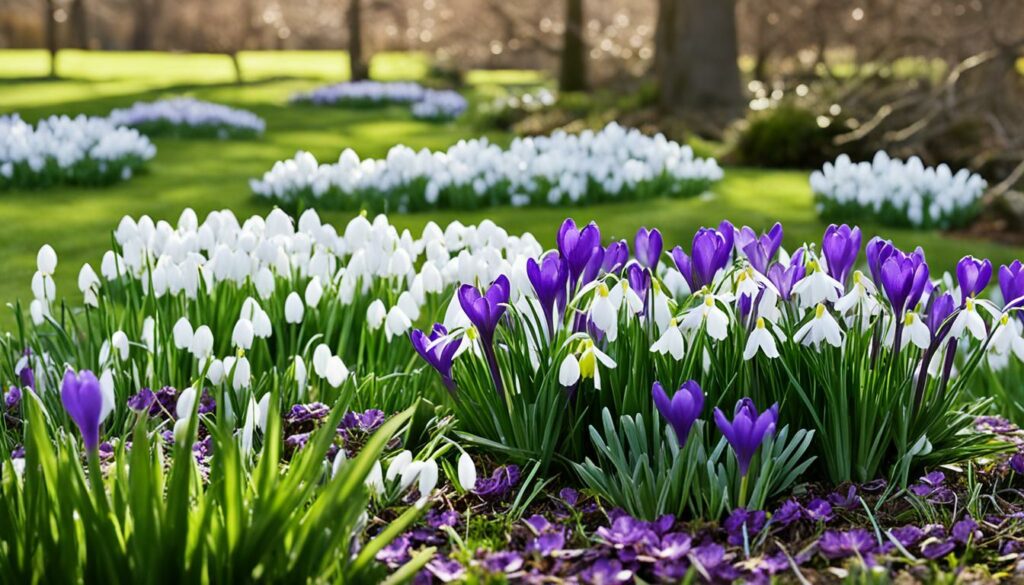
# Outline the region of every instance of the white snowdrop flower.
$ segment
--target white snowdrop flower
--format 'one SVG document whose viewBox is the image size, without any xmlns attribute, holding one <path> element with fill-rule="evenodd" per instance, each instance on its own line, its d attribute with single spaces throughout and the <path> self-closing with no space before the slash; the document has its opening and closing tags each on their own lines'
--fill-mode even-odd
<svg viewBox="0 0 1024 585">
<path fill-rule="evenodd" d="M 727 337 L 728 332 L 729 316 L 716 304 L 714 295 L 708 294 L 704 296 L 704 302 L 697 307 L 690 310 L 684 317 L 681 325 L 682 329 L 695 330 L 704 327 L 711 338 L 720 341 Z"/>
<path fill-rule="evenodd" d="M 35 299 L 30 302 L 29 309 L 31 319 L 34 325 L 39 326 L 45 322 L 46 318 L 50 316 L 48 305 L 39 299 Z"/>
<path fill-rule="evenodd" d="M 374 462 L 374 464 L 364 482 L 370 493 L 375 496 L 378 497 L 385 493 L 385 488 L 381 464 L 379 460 Z"/>
<path fill-rule="evenodd" d="M 823 340 L 836 348 L 842 346 L 842 333 L 838 324 L 822 303 L 818 304 L 815 309 L 814 315 L 811 320 L 799 329 L 794 336 L 794 341 L 805 345 L 818 347 Z"/>
<path fill-rule="evenodd" d="M 339 356 L 333 356 L 329 358 L 326 367 L 325 378 L 334 389 L 338 387 L 349 377 L 349 371 Z"/>
<path fill-rule="evenodd" d="M 128 359 L 130 346 L 129 345 L 129 341 L 126 335 L 123 331 L 119 330 L 113 333 L 110 340 L 113 348 L 117 350 L 119 356 L 122 361 L 126 361 Z"/>
<path fill-rule="evenodd" d="M 332 462 L 332 466 L 331 477 L 335 477 L 347 459 L 344 449 L 339 449 L 334 458 Z"/>
<path fill-rule="evenodd" d="M 562 385 L 567 387 L 575 384 L 582 379 L 593 379 L 596 390 L 601 390 L 601 381 L 599 364 L 609 369 L 614 369 L 617 364 L 612 358 L 597 348 L 590 337 L 580 341 L 576 352 L 571 352 L 563 361 L 559 370 L 559 380 Z M 571 339 L 566 343 L 573 343 L 576 341 Z"/>
<path fill-rule="evenodd" d="M 112 251 L 107 251 L 105 252 L 101 262 L 101 274 L 108 280 L 114 280 L 124 272 L 123 260 L 119 260 L 118 256 Z"/>
<path fill-rule="evenodd" d="M 424 463 L 418 475 L 418 487 L 421 501 L 425 501 L 436 488 L 439 478 L 439 469 L 435 459 L 430 459 Z"/>
<path fill-rule="evenodd" d="M 397 249 L 390 257 L 388 261 L 388 273 L 390 276 L 401 277 L 407 276 L 412 269 L 412 261 L 408 253 L 402 249 Z"/>
<path fill-rule="evenodd" d="M 251 395 L 249 399 L 244 421 L 239 440 L 240 442 L 240 449 L 243 455 L 248 455 L 252 452 L 253 438 L 255 430 L 258 413 L 258 405 Z"/>
<path fill-rule="evenodd" d="M 443 292 L 444 288 L 443 278 L 440 272 L 434 264 L 428 262 L 423 265 L 420 274 L 422 280 L 422 284 L 424 292 L 434 294 Z"/>
<path fill-rule="evenodd" d="M 174 423 L 173 430 L 173 435 L 175 443 L 185 443 L 189 438 L 187 434 L 190 422 L 190 418 L 180 418 Z"/>
<path fill-rule="evenodd" d="M 224 380 L 226 374 L 223 362 L 218 359 L 214 359 L 209 362 L 206 372 L 207 379 L 215 386 L 220 385 Z"/>
<path fill-rule="evenodd" d="M 257 408 L 256 425 L 260 430 L 266 430 L 271 396 L 271 392 L 266 392 L 256 404 Z"/>
<path fill-rule="evenodd" d="M 176 404 L 175 411 L 177 418 L 184 419 L 191 417 L 194 409 L 195 402 L 197 397 L 197 393 L 194 387 L 188 387 L 179 394 Z"/>
<path fill-rule="evenodd" d="M 273 331 L 271 322 L 268 314 L 264 310 L 260 310 L 255 314 L 255 318 L 252 322 L 254 336 L 264 339 L 271 337 Z"/>
<path fill-rule="evenodd" d="M 972 298 L 967 298 L 964 307 L 960 310 L 952 325 L 950 334 L 953 338 L 960 339 L 966 331 L 970 332 L 972 336 L 979 340 L 984 340 L 987 335 L 986 324 L 977 309 L 977 301 Z"/>
<path fill-rule="evenodd" d="M 315 349 L 313 355 L 313 360 L 314 372 L 321 378 L 326 378 L 327 374 L 328 363 L 333 354 L 330 348 L 326 344 L 320 343 Z"/>
<path fill-rule="evenodd" d="M 141 339 L 150 354 L 155 352 L 155 320 L 151 317 L 146 317 L 143 322 L 141 334 Z"/>
<path fill-rule="evenodd" d="M 839 299 L 842 285 L 823 270 L 819 268 L 816 262 L 810 261 L 807 265 L 807 275 L 793 286 L 792 292 L 799 298 L 801 307 L 806 308 L 812 307 L 822 303 L 836 303 Z"/>
<path fill-rule="evenodd" d="M 235 359 L 229 368 L 226 362 L 225 367 L 232 375 L 232 388 L 237 391 L 250 387 L 251 383 L 251 365 L 247 358 L 243 356 Z"/>
<path fill-rule="evenodd" d="M 51 276 L 37 270 L 33 276 L 31 286 L 34 298 L 48 302 L 53 302 L 56 298 L 56 289 L 55 282 Z"/>
<path fill-rule="evenodd" d="M 852 286 L 849 292 L 840 298 L 834 305 L 837 312 L 843 315 L 850 313 L 854 308 L 859 308 L 863 311 L 865 315 L 872 315 L 881 307 L 876 298 L 877 292 L 875 286 L 869 279 L 865 277 L 861 271 L 857 270 L 852 273 Z"/>
<path fill-rule="evenodd" d="M 410 450 L 404 450 L 394 457 L 388 467 L 386 475 L 386 479 L 389 483 L 402 475 L 406 467 L 412 463 L 413 456 Z"/>
<path fill-rule="evenodd" d="M 420 315 L 420 309 L 418 304 L 409 291 L 403 291 L 399 296 L 396 306 L 412 321 L 419 319 Z"/>
<path fill-rule="evenodd" d="M 458 473 L 459 483 L 464 490 L 471 491 L 475 488 L 477 480 L 477 469 L 472 458 L 467 452 L 463 451 L 458 461 Z"/>
<path fill-rule="evenodd" d="M 307 306 L 312 309 L 318 306 L 323 295 L 324 290 L 319 278 L 313 277 L 308 284 L 304 293 L 304 299 Z"/>
<path fill-rule="evenodd" d="M 599 283 L 595 289 L 595 294 L 590 309 L 590 315 L 595 327 L 604 332 L 609 336 L 609 340 L 614 341 L 613 331 L 617 333 L 618 311 L 618 305 L 614 303 L 608 287 L 603 283 Z M 617 299 L 621 302 L 621 294 Z"/>
<path fill-rule="evenodd" d="M 997 325 L 992 334 L 990 341 L 991 351 L 998 354 L 1007 354 L 1011 351 L 1015 351 L 1017 347 L 1024 349 L 1024 339 L 1022 339 L 1022 329 L 1020 321 L 1007 313 L 1002 313 L 997 320 Z"/>
<path fill-rule="evenodd" d="M 82 267 L 79 273 L 78 280 L 78 286 L 84 297 L 84 304 L 94 307 L 98 307 L 98 297 L 97 292 L 101 282 L 90 264 L 86 263 Z"/>
<path fill-rule="evenodd" d="M 257 271 L 254 280 L 254 284 L 258 294 L 264 300 L 269 299 L 273 294 L 275 286 L 274 276 L 268 267 L 264 266 Z"/>
<path fill-rule="evenodd" d="M 764 318 L 759 317 L 756 322 L 756 326 L 749 336 L 743 355 L 744 360 L 751 360 L 759 351 L 769 358 L 776 358 L 780 355 L 778 351 L 775 338 L 766 326 Z"/>
<path fill-rule="evenodd" d="M 926 323 L 922 320 L 918 314 L 912 311 L 908 311 L 904 316 L 903 330 L 901 334 L 901 341 L 899 349 L 903 349 L 911 342 L 920 349 L 927 349 L 931 343 L 931 333 Z M 884 342 L 887 346 L 893 346 L 895 342 L 895 328 L 890 320 L 886 332 Z"/>
<path fill-rule="evenodd" d="M 98 356 L 98 364 L 105 365 L 109 361 L 110 357 L 110 353 L 111 349 L 109 340 L 104 340 L 101 345 L 100 350 Z"/>
<path fill-rule="evenodd" d="M 389 310 L 386 317 L 385 330 L 386 339 L 390 342 L 393 337 L 404 335 L 412 326 L 410 319 L 401 308 L 396 305 Z"/>
<path fill-rule="evenodd" d="M 22 480 L 24 476 L 26 462 L 24 457 L 19 457 L 21 458 L 12 459 L 11 462 L 12 469 L 19 480 Z"/>
<path fill-rule="evenodd" d="M 675 319 L 673 318 L 660 336 L 650 348 L 650 351 L 663 355 L 668 354 L 678 361 L 683 358 L 685 346 L 682 333 Z"/>
<path fill-rule="evenodd" d="M 246 350 L 251 349 L 254 337 L 254 330 L 252 322 L 245 318 L 237 320 L 232 333 L 232 344 L 237 347 Z"/>
<path fill-rule="evenodd" d="M 100 417 L 101 421 L 105 420 L 110 413 L 114 410 L 116 404 L 115 399 L 113 373 L 109 370 L 104 370 L 101 375 L 99 380 L 102 398 Z"/>
<path fill-rule="evenodd" d="M 294 358 L 294 373 L 298 390 L 299 397 L 304 399 L 307 383 L 307 370 L 305 362 L 301 356 L 297 355 Z"/>
<path fill-rule="evenodd" d="M 285 322 L 292 324 L 297 324 L 302 322 L 304 314 L 304 306 L 302 298 L 294 291 L 287 296 L 285 303 Z"/>
<path fill-rule="evenodd" d="M 37 270 L 45 275 L 54 275 L 58 262 L 58 258 L 56 252 L 49 244 L 44 244 L 39 250 L 37 254 Z"/>
<path fill-rule="evenodd" d="M 194 336 L 193 328 L 187 317 L 182 316 L 175 324 L 172 329 L 173 342 L 176 348 L 182 350 L 191 348 Z"/>
<path fill-rule="evenodd" d="M 200 361 L 204 360 L 212 355 L 214 339 L 211 329 L 207 325 L 202 325 L 196 328 L 192 336 L 189 348 L 194 357 Z M 174 337 L 177 341 L 177 332 Z"/>
<path fill-rule="evenodd" d="M 370 331 L 375 331 L 383 325 L 388 312 L 383 302 L 379 299 L 375 299 L 369 306 L 367 310 L 367 325 Z"/>
</svg>

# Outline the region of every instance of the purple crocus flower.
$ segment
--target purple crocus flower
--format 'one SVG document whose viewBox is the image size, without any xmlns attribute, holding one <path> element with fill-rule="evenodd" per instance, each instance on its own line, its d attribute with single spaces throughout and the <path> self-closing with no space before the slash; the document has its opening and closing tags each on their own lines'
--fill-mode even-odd
<svg viewBox="0 0 1024 585">
<path fill-rule="evenodd" d="M 448 332 L 443 324 L 436 323 L 433 327 L 429 336 L 419 329 L 415 329 L 410 332 L 410 340 L 414 348 L 421 358 L 437 371 L 444 385 L 449 392 L 454 394 L 456 390 L 456 384 L 452 376 L 452 370 L 454 357 L 461 344 L 461 340 L 448 338 Z"/>
<path fill-rule="evenodd" d="M 786 499 L 771 516 L 772 523 L 783 527 L 788 526 L 799 520 L 803 514 L 803 510 L 799 503 L 792 499 Z"/>
<path fill-rule="evenodd" d="M 832 519 L 832 506 L 827 500 L 820 498 L 815 498 L 808 503 L 804 510 L 804 514 L 807 519 L 816 522 L 826 522 Z"/>
<path fill-rule="evenodd" d="M 22 368 L 18 371 L 19 381 L 22 388 L 27 388 L 35 390 L 35 380 L 34 371 L 30 364 L 32 354 L 30 349 L 26 349 L 23 354 L 26 359 Z"/>
<path fill-rule="evenodd" d="M 979 539 L 982 535 L 978 523 L 968 515 L 961 520 L 953 525 L 951 529 L 951 535 L 955 541 L 966 545 L 972 539 Z"/>
<path fill-rule="evenodd" d="M 677 268 L 686 280 L 692 292 L 698 291 L 705 286 L 711 285 L 716 274 L 728 265 L 733 248 L 735 228 L 729 221 L 722 221 L 718 229 L 708 228 L 701 228 L 694 236 L 690 255 L 686 254 L 678 245 L 670 252 Z"/>
<path fill-rule="evenodd" d="M 905 548 L 913 546 L 922 540 L 925 535 L 923 530 L 916 526 L 912 525 L 908 525 L 890 530 L 890 534 Z"/>
<path fill-rule="evenodd" d="M 330 412 L 330 408 L 326 405 L 320 402 L 314 402 L 306 404 L 294 404 L 285 417 L 285 422 L 289 425 L 298 425 L 310 422 L 314 422 L 324 419 Z"/>
<path fill-rule="evenodd" d="M 760 532 L 764 528 L 766 521 L 766 515 L 764 511 L 756 510 L 752 511 L 742 507 L 733 511 L 727 518 L 723 524 L 723 526 L 727 532 L 727 542 L 733 546 L 742 546 L 746 538 L 748 541 Z"/>
<path fill-rule="evenodd" d="M 653 229 L 649 230 L 645 227 L 641 227 L 636 234 L 634 242 L 634 252 L 637 260 L 642 266 L 653 269 L 657 266 L 663 250 L 663 240 L 662 235 L 658 229 Z"/>
<path fill-rule="evenodd" d="M 862 238 L 860 228 L 856 226 L 852 228 L 846 224 L 838 225 L 832 224 L 825 231 L 822 243 L 822 253 L 826 261 L 829 275 L 836 280 L 845 285 L 859 253 Z"/>
<path fill-rule="evenodd" d="M 599 268 L 603 259 L 603 251 L 600 231 L 596 223 L 592 222 L 581 229 L 578 229 L 573 219 L 567 218 L 561 226 L 556 237 L 558 249 L 568 265 L 570 284 L 570 295 L 574 294 L 580 278 L 595 255 L 600 255 L 602 259 L 597 262 Z"/>
<path fill-rule="evenodd" d="M 629 249 L 625 239 L 610 243 L 604 250 L 601 272 L 615 274 L 619 273 L 629 259 Z"/>
<path fill-rule="evenodd" d="M 624 566 L 617 560 L 600 558 L 580 573 L 580 578 L 583 583 L 598 585 L 608 585 L 631 582 L 633 578 L 633 572 Z"/>
<path fill-rule="evenodd" d="M 821 552 L 826 558 L 833 560 L 853 556 L 864 557 L 875 550 L 877 543 L 871 533 L 864 529 L 859 528 L 844 532 L 829 530 L 825 531 L 821 537 L 818 544 Z"/>
<path fill-rule="evenodd" d="M 1001 266 L 998 272 L 998 280 L 1005 306 L 1024 296 L 1024 265 L 1018 260 L 1013 260 L 1015 261 L 1008 265 Z"/>
<path fill-rule="evenodd" d="M 695 380 L 688 380 L 682 384 L 670 399 L 660 382 L 654 382 L 652 389 L 652 396 L 658 411 L 664 420 L 671 425 L 676 435 L 680 448 L 684 448 L 693 423 L 699 418 L 704 405 L 704 395 L 701 388 Z"/>
<path fill-rule="evenodd" d="M 769 265 L 780 248 L 783 237 L 783 226 L 778 222 L 767 232 L 758 237 L 752 228 L 745 226 L 738 231 L 736 242 L 736 247 L 745 254 L 753 268 L 762 274 L 766 274 Z"/>
<path fill-rule="evenodd" d="M 99 429 L 105 415 L 103 392 L 99 381 L 93 372 L 84 369 L 77 375 L 69 368 L 63 379 L 61 391 L 61 399 L 65 409 L 78 427 L 81 434 L 86 451 L 95 452 L 99 445 Z"/>
<path fill-rule="evenodd" d="M 499 395 L 504 395 L 503 384 L 493 345 L 493 339 L 496 328 L 507 307 L 510 297 L 510 283 L 506 275 L 499 275 L 483 295 L 474 285 L 465 284 L 460 287 L 458 294 L 461 307 L 471 322 L 476 328 L 480 336 L 484 353 L 489 365 L 492 377 Z M 572 236 L 566 236 L 571 240 Z M 578 235 L 576 241 L 578 246 Z"/>
<path fill-rule="evenodd" d="M 916 306 L 922 295 L 929 276 L 929 269 L 922 252 L 918 251 L 910 254 L 906 254 L 891 246 L 880 251 L 886 255 L 877 268 L 881 287 L 885 293 L 897 318 L 897 324 L 905 309 L 909 310 Z M 872 267 L 873 273 L 876 268 Z"/>
<path fill-rule="evenodd" d="M 931 560 L 935 560 L 948 554 L 956 548 L 956 544 L 953 540 L 943 539 L 935 539 L 929 541 L 921 547 L 921 552 L 923 556 Z"/>
<path fill-rule="evenodd" d="M 473 493 L 486 500 L 499 500 L 507 495 L 518 482 L 521 474 L 519 466 L 511 464 L 496 468 L 491 477 L 479 479 L 473 491 Z"/>
<path fill-rule="evenodd" d="M 930 299 L 928 310 L 925 321 L 932 335 L 933 339 L 937 338 L 943 324 L 946 320 L 953 312 L 955 308 L 955 303 L 952 295 L 946 291 L 940 294 L 933 294 Z"/>
<path fill-rule="evenodd" d="M 555 310 L 557 306 L 560 316 L 566 304 L 567 286 L 569 274 L 566 262 L 558 253 L 553 251 L 543 257 L 539 263 L 532 258 L 527 260 L 526 271 L 529 280 L 537 296 L 538 301 L 544 313 L 549 332 L 553 334 Z"/>
<path fill-rule="evenodd" d="M 956 274 L 961 293 L 961 305 L 966 304 L 967 298 L 978 296 L 988 285 L 992 275 L 992 263 L 987 259 L 980 260 L 970 255 L 964 257 L 957 263 Z"/>
<path fill-rule="evenodd" d="M 22 396 L 21 390 L 15 386 L 11 386 L 6 394 L 4 394 L 4 405 L 7 410 L 13 410 L 20 403 Z"/>
<path fill-rule="evenodd" d="M 647 298 L 652 282 L 652 275 L 650 270 L 645 269 L 634 263 L 629 265 L 626 271 L 626 276 L 630 287 L 638 296 L 643 302 L 645 308 L 641 312 L 641 316 L 646 312 Z"/>
<path fill-rule="evenodd" d="M 132 410 L 138 412 L 149 411 L 156 401 L 156 394 L 148 388 L 142 388 L 139 392 L 129 398 L 126 405 Z"/>
<path fill-rule="evenodd" d="M 510 551 L 499 551 L 488 554 L 481 564 L 485 570 L 491 573 L 511 573 L 519 570 L 523 565 L 523 559 L 518 553 Z"/>
<path fill-rule="evenodd" d="M 732 448 L 736 456 L 741 476 L 747 476 L 749 465 L 756 451 L 765 439 L 774 433 L 778 420 L 778 403 L 759 414 L 751 398 L 743 398 L 736 404 L 733 420 L 730 422 L 719 408 L 715 408 L 714 417 L 716 424 Z"/>
<path fill-rule="evenodd" d="M 768 269 L 766 275 L 779 292 L 780 298 L 785 301 L 789 301 L 792 295 L 792 290 L 795 284 L 804 278 L 806 271 L 803 262 L 804 249 L 800 247 L 791 257 L 788 266 L 783 266 L 781 262 L 773 263 Z"/>
</svg>

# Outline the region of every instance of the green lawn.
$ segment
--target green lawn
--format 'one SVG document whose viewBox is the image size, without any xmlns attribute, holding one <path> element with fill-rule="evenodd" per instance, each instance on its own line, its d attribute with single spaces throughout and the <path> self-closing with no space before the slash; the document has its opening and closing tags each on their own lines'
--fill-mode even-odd
<svg viewBox="0 0 1024 585">
<path fill-rule="evenodd" d="M 103 251 L 109 248 L 109 233 L 123 214 L 175 221 L 184 207 L 192 207 L 201 214 L 228 207 L 241 216 L 269 211 L 271 205 L 250 196 L 247 181 L 300 149 L 309 150 L 322 160 L 334 160 L 342 149 L 350 146 L 363 156 L 381 156 L 396 142 L 418 147 L 441 148 L 479 132 L 465 123 L 442 125 L 415 121 L 404 108 L 365 111 L 289 106 L 286 101 L 290 93 L 342 77 L 347 71 L 342 53 L 250 53 L 241 55 L 246 85 L 234 85 L 230 60 L 224 55 L 110 54 L 62 53 L 60 70 L 73 78 L 57 80 L 38 79 L 46 72 L 45 54 L 37 51 L 0 51 L 0 113 L 17 112 L 30 121 L 56 113 L 101 115 L 132 102 L 183 93 L 252 110 L 268 120 L 267 134 L 263 140 L 238 142 L 157 140 L 158 154 L 145 174 L 108 188 L 0 192 L 0 214 L 6 228 L 0 234 L 0 302 L 30 298 L 29 284 L 39 246 L 52 243 L 61 259 L 56 280 L 63 294 L 76 296 L 77 269 L 87 260 L 97 268 Z M 551 243 L 558 223 L 569 214 L 581 221 L 596 219 L 607 236 L 629 237 L 640 224 L 662 229 L 670 246 L 688 240 L 696 228 L 726 219 L 761 229 L 779 219 L 786 227 L 786 245 L 819 239 L 824 226 L 813 214 L 806 172 L 727 168 L 726 177 L 711 196 L 690 200 L 658 200 L 637 204 L 608 204 L 575 209 L 505 208 L 468 212 L 446 211 L 391 217 L 395 224 L 417 229 L 431 219 L 443 225 L 456 218 L 468 223 L 490 218 L 513 232 L 532 230 L 544 243 Z M 948 270 L 962 254 L 987 256 L 1000 263 L 1023 255 L 1024 250 L 983 242 L 948 239 L 937 233 L 918 233 L 865 226 L 866 234 L 884 233 L 902 246 L 923 245 L 935 270 Z M 425 74 L 426 61 L 418 55 L 381 55 L 373 61 L 373 75 L 383 79 L 417 78 Z M 531 73 L 507 72 L 474 72 L 469 78 L 473 84 L 528 83 L 540 79 Z M 323 213 L 325 219 L 342 225 L 348 218 L 342 213 Z M 498 133 L 489 137 L 504 143 L 511 137 Z"/>
</svg>

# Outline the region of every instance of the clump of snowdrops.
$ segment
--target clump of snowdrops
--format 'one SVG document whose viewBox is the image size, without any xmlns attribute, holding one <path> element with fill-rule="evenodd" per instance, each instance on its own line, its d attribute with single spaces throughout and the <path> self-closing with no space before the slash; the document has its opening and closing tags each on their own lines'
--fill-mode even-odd
<svg viewBox="0 0 1024 585">
<path fill-rule="evenodd" d="M 255 114 L 249 111 L 187 97 L 177 97 L 151 102 L 136 102 L 132 106 L 113 110 L 107 118 L 115 125 L 135 128 L 147 136 L 176 136 L 190 138 L 254 138 L 262 135 L 266 127 L 265 121 Z"/>
</svg>

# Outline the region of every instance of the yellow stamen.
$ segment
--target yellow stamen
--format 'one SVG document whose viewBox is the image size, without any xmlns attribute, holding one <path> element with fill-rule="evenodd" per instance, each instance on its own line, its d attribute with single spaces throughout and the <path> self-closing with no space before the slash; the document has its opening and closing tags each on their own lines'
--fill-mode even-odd
<svg viewBox="0 0 1024 585">
<path fill-rule="evenodd" d="M 479 336 L 478 332 L 475 327 L 471 327 L 466 330 L 466 336 L 471 340 L 476 340 Z"/>
<path fill-rule="evenodd" d="M 816 318 L 820 318 L 824 315 L 825 311 L 825 307 L 824 305 L 819 303 L 816 307 L 815 316 Z"/>
<path fill-rule="evenodd" d="M 757 321 L 756 322 L 756 328 L 759 329 L 765 329 L 765 322 L 763 318 L 764 317 L 758 317 Z"/>
<path fill-rule="evenodd" d="M 710 307 L 714 306 L 714 300 L 713 296 L 709 295 L 708 294 L 705 298 L 704 304 L 708 307 Z"/>
<path fill-rule="evenodd" d="M 605 283 L 600 283 L 597 288 L 598 294 L 603 297 L 608 297 L 609 293 L 609 290 Z"/>
<path fill-rule="evenodd" d="M 911 326 L 916 318 L 916 314 L 913 312 L 908 312 L 905 316 L 905 326 Z"/>
<path fill-rule="evenodd" d="M 971 311 L 975 310 L 974 309 L 974 300 L 971 296 L 966 299 L 966 310 Z"/>
<path fill-rule="evenodd" d="M 1009 320 L 1009 315 L 1004 313 L 1001 317 L 1000 320 L 1001 324 L 1005 326 L 1006 325 L 1008 324 Z"/>
<path fill-rule="evenodd" d="M 596 358 L 592 350 L 588 350 L 582 354 L 579 360 L 580 374 L 581 378 L 593 378 L 596 368 Z"/>
</svg>

